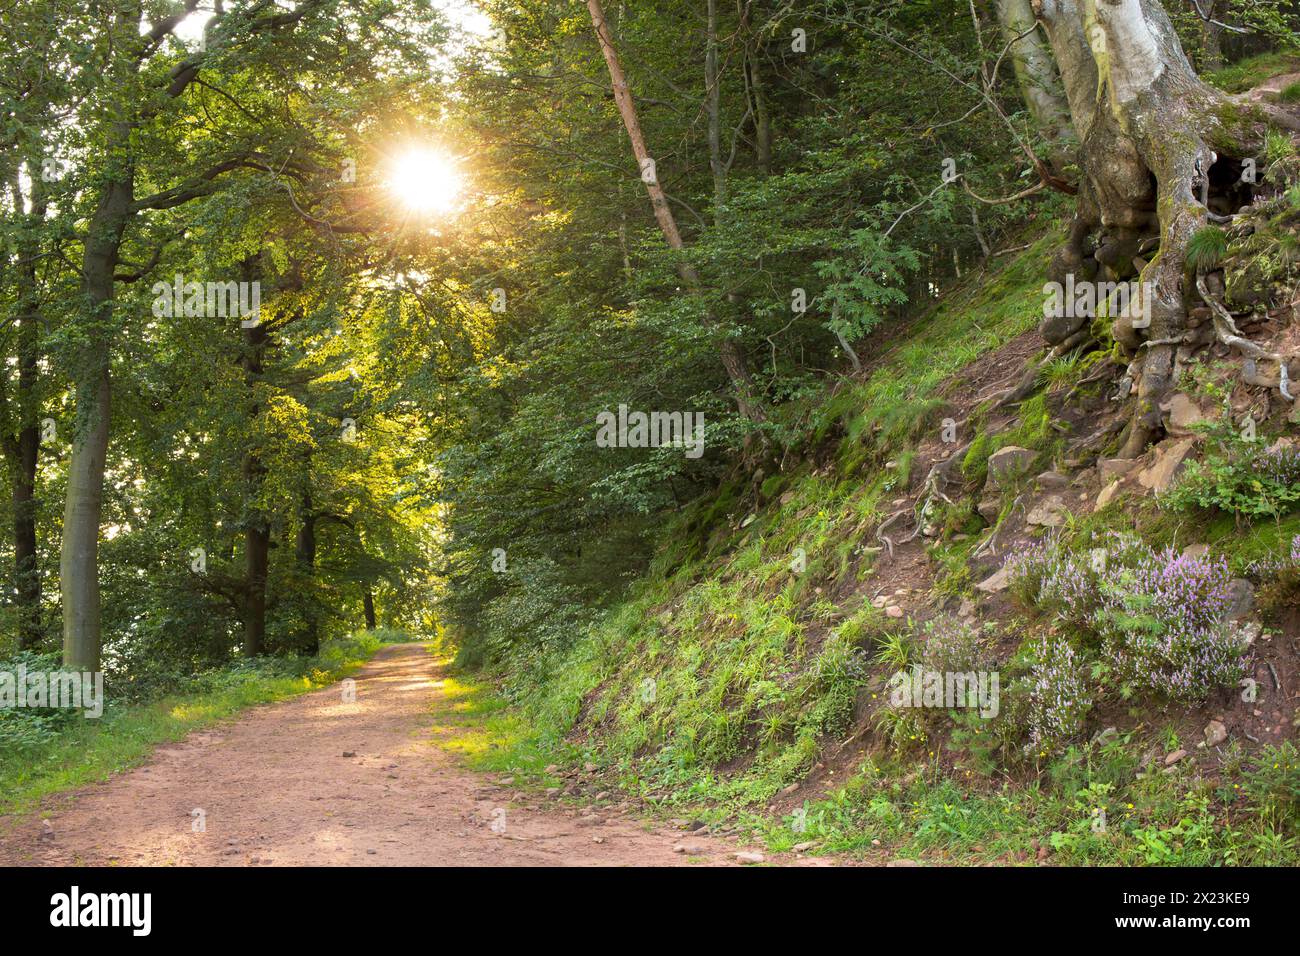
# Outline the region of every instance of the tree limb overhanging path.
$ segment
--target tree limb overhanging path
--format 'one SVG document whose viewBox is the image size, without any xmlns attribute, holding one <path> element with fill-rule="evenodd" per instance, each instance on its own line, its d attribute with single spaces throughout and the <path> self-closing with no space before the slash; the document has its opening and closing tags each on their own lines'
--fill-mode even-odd
<svg viewBox="0 0 1300 956">
<path fill-rule="evenodd" d="M 738 846 L 723 838 L 697 837 L 598 807 L 593 812 L 500 786 L 458 765 L 456 757 L 437 744 L 441 733 L 432 710 L 442 693 L 442 666 L 423 644 L 386 646 L 356 676 L 356 703 L 343 703 L 339 685 L 247 712 L 239 718 L 158 749 L 146 764 L 69 795 L 52 797 L 41 812 L 0 819 L 0 865 L 645 865 L 734 864 Z M 192 812 L 203 809 L 206 831 L 194 833 Z M 689 858 L 673 849 L 684 842 L 703 849 Z"/>
</svg>

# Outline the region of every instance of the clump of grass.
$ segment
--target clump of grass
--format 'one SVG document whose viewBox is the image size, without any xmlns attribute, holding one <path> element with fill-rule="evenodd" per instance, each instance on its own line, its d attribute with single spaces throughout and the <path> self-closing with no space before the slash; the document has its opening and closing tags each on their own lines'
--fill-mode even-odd
<svg viewBox="0 0 1300 956">
<path fill-rule="evenodd" d="M 1226 233 L 1216 226 L 1208 225 L 1194 232 L 1188 241 L 1187 250 L 1187 260 L 1195 268 L 1199 270 L 1213 269 L 1222 262 L 1227 253 L 1228 241 Z"/>
</svg>

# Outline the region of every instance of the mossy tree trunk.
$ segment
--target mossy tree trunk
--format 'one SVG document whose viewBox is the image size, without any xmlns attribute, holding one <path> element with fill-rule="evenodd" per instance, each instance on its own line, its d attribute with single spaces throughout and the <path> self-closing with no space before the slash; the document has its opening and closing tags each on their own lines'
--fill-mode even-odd
<svg viewBox="0 0 1300 956">
<path fill-rule="evenodd" d="M 1257 155 L 1269 124 L 1289 120 L 1277 112 L 1238 100 L 1205 84 L 1192 68 L 1160 0 L 1032 0 L 1031 8 L 1047 35 L 1079 143 L 1080 176 L 1077 213 L 1066 243 L 1053 264 L 1052 279 L 1063 283 L 1069 273 L 1078 281 L 1122 281 L 1139 277 L 1147 290 L 1150 324 L 1139 342 L 1130 327 L 1116 337 L 1130 349 L 1134 405 L 1120 455 L 1134 457 L 1161 434 L 1160 403 L 1173 384 L 1175 347 L 1187 330 L 1188 301 L 1196 288 L 1187 268 L 1186 245 L 1193 234 L 1207 223 L 1206 189 L 1212 167 L 1219 162 L 1234 163 Z M 1042 332 L 1050 344 L 1058 345 L 1078 333 L 1088 321 L 1087 316 L 1045 320 Z M 1139 247 L 1158 236 L 1158 252 L 1148 260 L 1139 257 Z"/>
</svg>

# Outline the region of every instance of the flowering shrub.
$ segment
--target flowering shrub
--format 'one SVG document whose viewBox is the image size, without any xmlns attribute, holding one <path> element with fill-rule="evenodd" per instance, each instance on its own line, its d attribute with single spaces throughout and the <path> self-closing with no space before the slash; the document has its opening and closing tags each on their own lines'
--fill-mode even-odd
<svg viewBox="0 0 1300 956">
<path fill-rule="evenodd" d="M 1243 673 L 1237 630 L 1222 620 L 1231 603 L 1227 562 L 1203 557 L 1183 557 L 1168 551 L 1151 555 L 1135 569 L 1121 571 L 1117 580 L 1103 580 L 1104 606 L 1095 614 L 1096 627 L 1113 659 L 1112 664 L 1118 677 L 1134 686 L 1145 686 L 1178 700 L 1197 700 L 1217 686 L 1236 683 Z"/>
<path fill-rule="evenodd" d="M 1250 562 L 1243 570 L 1246 575 L 1257 580 L 1270 576 L 1278 575 L 1294 568 L 1300 567 L 1300 535 L 1296 535 L 1291 542 L 1289 555 L 1270 556 Z"/>
<path fill-rule="evenodd" d="M 974 625 L 948 615 L 941 615 L 926 622 L 923 628 L 924 642 L 921 659 L 924 669 L 941 672 L 958 672 L 985 670 L 991 658 L 984 633 Z"/>
<path fill-rule="evenodd" d="M 1030 746 L 1044 754 L 1060 750 L 1066 742 L 1080 731 L 1092 703 L 1082 663 L 1077 659 L 1075 650 L 1066 639 L 1056 636 L 1045 636 L 1034 649 L 1035 662 L 1031 670 L 1029 685 L 1028 721 Z"/>
<path fill-rule="evenodd" d="M 1023 599 L 1056 613 L 1062 621 L 1098 637 L 1103 664 L 1129 686 L 1155 690 L 1177 700 L 1197 700 L 1215 687 L 1235 683 L 1243 673 L 1236 630 L 1224 620 L 1232 602 L 1228 562 L 1221 557 L 1182 555 L 1170 548 L 1158 552 L 1131 536 L 1111 535 L 1105 547 L 1089 552 L 1071 552 L 1053 539 L 1013 557 L 1008 563 L 1012 586 Z"/>
</svg>

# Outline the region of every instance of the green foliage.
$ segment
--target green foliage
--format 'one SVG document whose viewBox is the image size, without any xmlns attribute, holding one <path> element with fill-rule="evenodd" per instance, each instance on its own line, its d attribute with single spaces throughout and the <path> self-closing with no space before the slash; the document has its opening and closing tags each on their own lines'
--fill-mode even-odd
<svg viewBox="0 0 1300 956">
<path fill-rule="evenodd" d="M 14 759 L 26 759 L 37 750 L 55 740 L 73 723 L 84 719 L 81 711 L 48 707 L 7 707 L 0 707 L 0 754 L 12 754 Z M 0 673 L 16 676 L 22 667 L 27 674 L 58 672 L 61 663 L 57 655 L 20 651 L 5 659 L 0 659 Z"/>
<path fill-rule="evenodd" d="M 1243 519 L 1284 516 L 1300 505 L 1300 449 L 1288 444 L 1269 446 L 1260 439 L 1249 440 L 1233 424 L 1228 414 L 1202 427 L 1214 443 L 1201 461 L 1189 461 L 1175 484 L 1164 497 L 1165 504 L 1174 509 L 1216 509 Z"/>
<path fill-rule="evenodd" d="M 990 623 L 982 629 L 972 623 L 946 615 L 940 615 L 925 622 L 921 636 L 923 643 L 921 658 L 924 669 L 942 672 L 957 672 L 978 671 L 986 669 L 992 661 L 990 646 L 997 625 Z"/>
<path fill-rule="evenodd" d="M 1256 812 L 1276 830 L 1295 834 L 1300 833 L 1300 756 L 1293 741 L 1285 741 L 1280 745 L 1266 745 L 1252 761 L 1250 771 L 1246 776 L 1246 793 Z"/>
<path fill-rule="evenodd" d="M 1247 57 L 1220 69 L 1204 73 L 1202 78 L 1229 93 L 1241 93 L 1251 89 L 1273 76 L 1300 71 L 1300 53 L 1284 49 L 1279 51 L 1270 51 Z"/>
<path fill-rule="evenodd" d="M 480 313 L 469 361 L 458 361 L 438 383 L 435 434 L 446 534 L 441 579 L 446 626 L 461 646 L 460 660 L 520 674 L 575 645 L 648 566 L 664 537 L 663 516 L 733 480 L 727 468 L 760 441 L 770 441 L 774 459 L 796 460 L 838 429 L 852 429 L 856 440 L 837 449 L 836 473 L 850 480 L 878 460 L 903 459 L 904 438 L 932 426 L 943 401 L 933 387 L 990 343 L 1030 327 L 1028 284 L 1037 267 L 1016 258 L 1021 275 L 982 296 L 978 285 L 929 312 L 938 293 L 985 256 L 979 244 L 1001 235 L 1020 207 L 979 208 L 980 235 L 969 226 L 972 201 L 958 189 L 919 189 L 916 169 L 938 169 L 951 150 L 936 137 L 906 134 L 929 81 L 903 62 L 884 33 L 921 29 L 931 53 L 975 61 L 981 53 L 966 24 L 907 8 L 867 13 L 874 31 L 846 22 L 821 0 L 808 9 L 809 51 L 765 72 L 763 104 L 774 136 L 769 154 L 758 147 L 749 63 L 773 62 L 779 41 L 757 27 L 761 16 L 720 7 L 720 125 L 740 132 L 723 149 L 724 176 L 694 158 L 709 155 L 708 124 L 682 123 L 700 104 L 683 77 L 702 78 L 703 46 L 698 11 L 680 3 L 626 8 L 617 17 L 616 42 L 638 100 L 662 105 L 640 111 L 644 133 L 671 194 L 685 249 L 675 254 L 663 244 L 612 103 L 595 104 L 588 94 L 609 84 L 584 14 L 543 0 L 486 3 L 501 29 L 501 44 L 470 52 L 453 111 L 499 205 L 458 225 L 476 237 L 451 256 L 428 250 L 454 287 L 491 289 L 509 260 L 511 306 L 506 319 Z M 695 461 L 671 449 L 605 449 L 595 446 L 595 416 L 623 404 L 631 409 L 695 410 L 706 416 L 706 455 Z M 867 358 L 905 316 L 924 330 L 906 343 L 906 392 L 878 377 L 869 386 L 847 380 L 836 399 L 821 406 L 820 372 L 845 366 L 844 342 Z M 961 162 L 992 181 L 1014 170 L 1006 128 L 980 108 L 974 91 L 959 90 L 947 130 L 973 145 Z M 737 414 L 717 346 L 724 336 L 745 354 L 766 413 L 763 439 Z M 766 466 L 737 496 L 774 493 L 776 472 Z M 835 540 L 822 561 L 848 567 L 853 546 Z M 689 536 L 690 555 L 698 558 L 723 542 Z M 699 275 L 698 287 L 682 289 L 681 259 Z M 492 571 L 496 548 L 507 552 L 507 572 Z M 432 392 L 407 388 L 400 393 L 418 403 Z"/>
<path fill-rule="evenodd" d="M 1027 684 L 1029 745 L 1040 757 L 1058 752 L 1079 733 L 1093 702 L 1092 693 L 1087 682 L 1085 665 L 1069 641 L 1060 637 L 1045 635 L 1033 648 L 1034 661 Z"/>
</svg>

